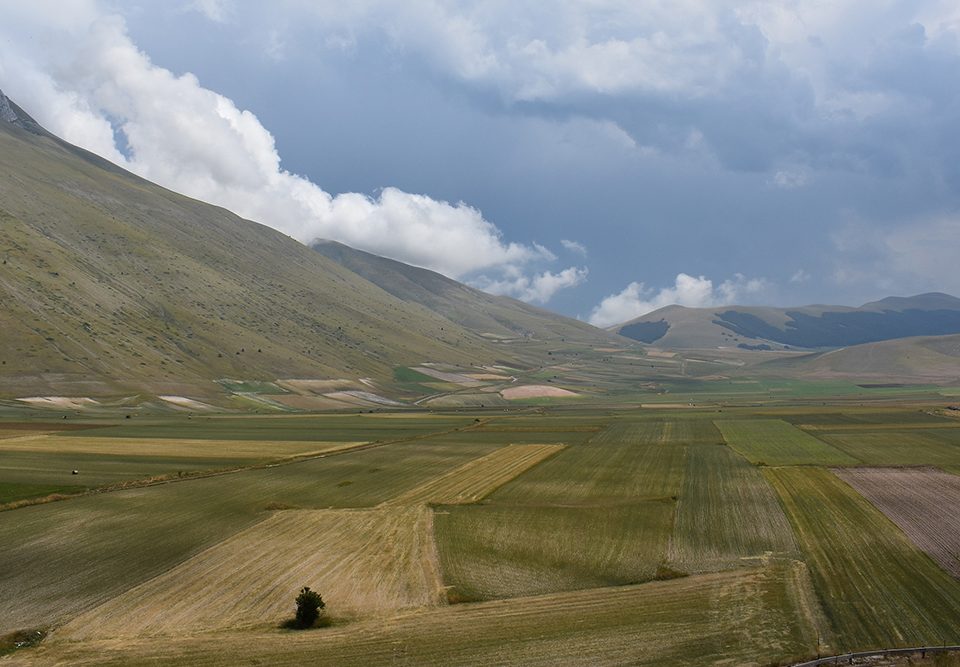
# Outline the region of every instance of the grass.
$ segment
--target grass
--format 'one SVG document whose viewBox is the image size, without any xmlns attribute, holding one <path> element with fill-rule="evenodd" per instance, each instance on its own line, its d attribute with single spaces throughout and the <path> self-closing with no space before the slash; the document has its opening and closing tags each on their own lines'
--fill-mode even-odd
<svg viewBox="0 0 960 667">
<path fill-rule="evenodd" d="M 679 443 L 701 436 L 711 440 L 710 428 L 684 427 L 670 421 L 616 421 L 584 444 L 572 445 L 501 487 L 487 498 L 487 505 L 476 507 L 446 507 L 439 509 L 435 520 L 438 548 L 445 578 L 457 599 L 485 599 L 647 581 L 663 574 L 677 497 L 681 486 L 688 446 Z"/>
<path fill-rule="evenodd" d="M 70 621 L 57 632 L 70 640 L 184 633 L 267 625 L 276 626 L 289 616 L 298 590 L 306 583 L 319 592 L 339 619 L 359 614 L 378 615 L 410 608 L 434 606 L 440 602 L 440 584 L 429 536 L 429 510 L 423 507 L 367 510 L 289 510 L 280 512 Z"/>
<path fill-rule="evenodd" d="M 0 597 L 0 632 L 54 622 L 163 572 L 170 567 L 263 518 L 264 508 L 271 502 L 306 508 L 372 507 L 495 448 L 491 445 L 455 443 L 427 439 L 305 461 L 295 464 L 96 495 L 0 513 L 0 587 L 6 594 Z M 50 572 L 60 573 L 53 581 Z"/>
<path fill-rule="evenodd" d="M 943 466 L 960 465 L 960 441 L 955 444 L 938 435 L 941 429 L 905 430 L 884 429 L 877 431 L 860 430 L 848 431 L 818 432 L 819 437 L 867 465 L 891 466 L 914 465 L 932 465 Z M 960 428 L 952 429 L 960 435 Z"/>
<path fill-rule="evenodd" d="M 69 494 L 81 492 L 88 487 L 77 485 L 58 485 L 30 484 L 7 482 L 0 482 L 0 505 L 19 500 L 40 498 L 56 494 Z"/>
<path fill-rule="evenodd" d="M 393 379 L 398 382 L 405 383 L 430 383 L 434 381 L 434 378 L 414 370 L 408 367 L 397 367 L 393 369 Z"/>
<path fill-rule="evenodd" d="M 468 462 L 444 475 L 435 478 L 388 501 L 388 505 L 445 504 L 465 504 L 477 502 L 504 484 L 562 450 L 563 445 L 511 445 L 496 450 L 485 456 Z"/>
<path fill-rule="evenodd" d="M 283 415 L 270 418 L 253 416 L 205 417 L 146 420 L 131 424 L 127 419 L 96 429 L 72 432 L 64 435 L 80 437 L 108 437 L 229 440 L 249 440 L 265 442 L 288 441 L 368 441 L 420 436 L 467 426 L 473 423 L 471 418 L 456 416 L 435 416 L 427 414 L 398 414 L 379 413 L 375 414 L 313 415 Z"/>
<path fill-rule="evenodd" d="M 700 410 L 619 406 L 602 409 L 579 406 L 552 409 L 472 410 L 451 414 L 405 413 L 144 419 L 85 421 L 92 429 L 11 441 L 0 459 L 0 493 L 10 485 L 57 484 L 82 456 L 81 484 L 114 474 L 134 476 L 191 460 L 189 452 L 205 452 L 201 465 L 256 461 L 260 452 L 300 452 L 339 443 L 390 441 L 371 449 L 331 453 L 294 463 L 87 496 L 0 513 L 0 633 L 67 623 L 39 647 L 16 653 L 28 661 L 221 664 L 256 659 L 279 664 L 302 661 L 319 649 L 337 665 L 383 661 L 419 664 L 526 662 L 546 664 L 770 664 L 811 656 L 819 632 L 826 650 L 937 640 L 960 615 L 960 584 L 944 573 L 875 508 L 820 465 L 854 458 L 788 423 L 822 426 L 824 437 L 897 436 L 896 422 L 877 406 L 755 406 Z M 324 594 L 332 626 L 295 636 L 278 629 L 302 584 Z M 951 449 L 960 430 L 913 409 L 891 408 L 929 448 Z M 789 466 L 755 466 L 760 451 Z"/>
<path fill-rule="evenodd" d="M 729 444 L 752 463 L 756 465 L 854 465 L 858 463 L 857 459 L 819 440 L 784 421 L 775 419 L 741 419 L 737 420 L 716 420 L 716 424 Z"/>
<path fill-rule="evenodd" d="M 482 666 L 515 664 L 536 665 L 624 665 L 679 667 L 694 664 L 763 664 L 807 656 L 816 649 L 816 634 L 807 619 L 806 610 L 794 603 L 806 597 L 799 579 L 783 568 L 759 568 L 744 572 L 729 572 L 633 586 L 606 588 L 437 609 L 398 617 L 385 624 L 381 619 L 306 633 L 271 632 L 202 634 L 170 640 L 166 637 L 128 642 L 54 642 L 35 650 L 33 664 L 114 665 L 140 664 L 218 667 L 242 662 L 289 665 L 320 662 L 339 665 L 401 664 Z"/>
<path fill-rule="evenodd" d="M 905 532 L 908 537 L 944 569 L 955 577 L 960 578 L 960 490 L 960 478 L 937 468 L 860 468 L 838 469 L 835 473 L 870 501 Z"/>
<path fill-rule="evenodd" d="M 960 616 L 960 584 L 915 547 L 895 525 L 850 487 L 826 470 L 811 468 L 764 469 L 765 474 L 779 494 L 812 577 L 839 651 L 876 647 L 918 646 L 960 641 L 956 621 Z"/>
<path fill-rule="evenodd" d="M 437 508 L 435 531 L 444 579 L 456 600 L 481 600 L 641 582 L 654 579 L 665 558 L 674 509 L 672 501 L 649 501 L 604 507 L 503 506 L 454 506 Z"/>
<path fill-rule="evenodd" d="M 796 547 L 790 525 L 783 513 L 777 497 L 758 468 L 750 464 L 726 446 L 698 446 L 688 448 L 686 473 L 677 508 L 675 526 L 670 545 L 670 564 L 681 571 L 698 572 L 736 568 L 771 557 L 796 557 Z"/>
<path fill-rule="evenodd" d="M 570 447 L 523 476 L 506 485 L 491 496 L 493 502 L 532 505 L 598 505 L 641 500 L 672 498 L 679 493 L 685 466 L 686 447 L 665 438 L 669 422 L 646 421 L 642 422 L 616 422 L 590 439 L 588 443 Z"/>
</svg>

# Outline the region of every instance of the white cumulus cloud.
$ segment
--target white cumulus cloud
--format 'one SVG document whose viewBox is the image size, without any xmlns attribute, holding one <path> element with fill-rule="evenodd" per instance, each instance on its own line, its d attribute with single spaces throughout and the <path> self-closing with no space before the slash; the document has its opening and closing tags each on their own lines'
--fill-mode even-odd
<svg viewBox="0 0 960 667">
<path fill-rule="evenodd" d="M 545 247 L 506 241 L 498 228 L 473 207 L 463 202 L 449 202 L 388 187 L 373 195 L 358 193 L 331 194 L 302 176 L 284 170 L 272 136 L 252 112 L 238 108 L 231 99 L 203 87 L 193 74 L 178 75 L 157 65 L 130 40 L 123 19 L 106 13 L 92 0 L 67 0 L 63 3 L 27 3 L 30 7 L 5 6 L 0 12 L 0 79 L 5 92 L 52 132 L 165 187 L 229 209 L 307 243 L 319 238 L 333 239 L 361 249 L 432 269 L 457 279 L 473 272 L 510 270 L 514 276 L 528 263 L 556 259 Z M 556 291 L 554 273 L 527 278 L 530 287 L 519 292 L 539 301 Z M 232 6 L 222 1 L 206 0 L 194 4 L 212 19 L 222 19 Z M 565 271 L 559 283 L 576 284 Z"/>
<path fill-rule="evenodd" d="M 563 247 L 569 251 L 582 256 L 587 256 L 587 249 L 585 245 L 577 241 L 562 239 L 560 242 Z"/>
<path fill-rule="evenodd" d="M 577 286 L 586 280 L 588 273 L 587 268 L 570 267 L 557 273 L 547 271 L 531 276 L 515 273 L 500 280 L 491 280 L 485 277 L 481 277 L 472 282 L 473 286 L 493 294 L 509 296 L 528 302 L 543 304 L 547 302 L 560 290 Z"/>
<path fill-rule="evenodd" d="M 596 326 L 607 327 L 622 323 L 669 305 L 678 305 L 690 307 L 707 307 L 731 304 L 742 298 L 760 293 L 767 288 L 767 282 L 761 278 L 749 279 L 739 273 L 715 287 L 713 281 L 703 276 L 695 277 L 681 272 L 676 278 L 674 285 L 657 290 L 638 282 L 632 282 L 620 292 L 604 298 L 592 311 L 588 322 Z"/>
</svg>

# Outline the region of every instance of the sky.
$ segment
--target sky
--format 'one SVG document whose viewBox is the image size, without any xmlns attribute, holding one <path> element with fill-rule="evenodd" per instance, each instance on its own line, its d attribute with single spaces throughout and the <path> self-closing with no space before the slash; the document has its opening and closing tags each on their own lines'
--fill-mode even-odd
<svg viewBox="0 0 960 667">
<path fill-rule="evenodd" d="M 590 0 L 529 3 L 482 1 L 171 0 L 164 2 L 105 0 L 0 1 L 0 88 L 51 131 L 166 187 L 227 208 L 303 241 L 326 238 L 434 270 L 493 293 L 506 294 L 605 327 L 667 305 L 860 303 L 885 296 L 960 290 L 960 10 L 956 1 L 819 0 L 799 1 Z"/>
</svg>

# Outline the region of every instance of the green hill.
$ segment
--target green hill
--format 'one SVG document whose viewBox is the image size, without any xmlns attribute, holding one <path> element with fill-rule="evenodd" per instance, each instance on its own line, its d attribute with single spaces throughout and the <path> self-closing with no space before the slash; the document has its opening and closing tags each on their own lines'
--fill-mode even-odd
<svg viewBox="0 0 960 667">
<path fill-rule="evenodd" d="M 404 301 L 287 236 L 218 208 L 177 194 L 143 180 L 94 155 L 52 136 L 0 93 L 0 302 L 0 398 L 40 395 L 113 396 L 132 393 L 212 395 L 221 391 L 215 379 L 338 378 L 392 378 L 393 367 L 430 361 L 467 365 L 490 363 L 510 355 L 477 334 L 416 303 Z"/>
<path fill-rule="evenodd" d="M 830 379 L 834 378 L 855 379 L 864 382 L 887 384 L 933 383 L 938 384 L 960 384 L 960 335 L 937 336 L 905 338 L 858 345 L 840 349 L 766 362 L 753 367 L 754 372 L 778 376 L 789 376 L 813 379 Z"/>
<path fill-rule="evenodd" d="M 458 282 L 435 272 L 351 248 L 338 242 L 323 240 L 312 244 L 315 250 L 375 284 L 401 300 L 418 304 L 468 329 L 492 338 L 533 338 L 545 341 L 561 341 L 591 344 L 610 344 L 613 340 L 623 343 L 622 339 L 582 322 L 553 313 L 507 297 L 491 295 Z"/>
<path fill-rule="evenodd" d="M 908 297 L 891 297 L 857 307 L 815 305 L 793 308 L 727 306 L 707 308 L 666 307 L 612 328 L 613 332 L 646 343 L 669 348 L 737 347 L 742 349 L 831 348 L 916 336 L 946 335 L 960 333 L 960 299 L 945 294 L 932 293 Z"/>
</svg>

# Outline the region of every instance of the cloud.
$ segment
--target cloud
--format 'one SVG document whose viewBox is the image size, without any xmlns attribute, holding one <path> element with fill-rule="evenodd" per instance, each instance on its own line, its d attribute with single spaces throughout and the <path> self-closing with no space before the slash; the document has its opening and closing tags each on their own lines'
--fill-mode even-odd
<svg viewBox="0 0 960 667">
<path fill-rule="evenodd" d="M 604 298 L 592 311 L 589 322 L 595 326 L 606 327 L 622 323 L 667 306 L 676 304 L 688 307 L 707 307 L 732 304 L 742 298 L 761 293 L 768 287 L 768 282 L 761 278 L 749 279 L 739 273 L 715 287 L 712 281 L 703 276 L 695 277 L 680 272 L 676 278 L 673 286 L 656 290 L 638 282 L 632 282 L 620 292 Z"/>
<path fill-rule="evenodd" d="M 960 253 L 960 217 L 954 215 L 916 220 L 906 220 L 883 229 L 870 228 L 863 223 L 851 223 L 834 236 L 834 282 L 844 287 L 857 289 L 867 298 L 876 298 L 894 293 L 908 294 L 932 291 L 944 291 L 956 294 L 960 293 L 960 274 L 955 267 Z"/>
<path fill-rule="evenodd" d="M 649 0 L 627 3 L 617 0 L 547 3 L 440 3 L 430 0 L 367 0 L 361 3 L 291 3 L 322 34 L 349 35 L 353 43 L 381 44 L 398 60 L 410 61 L 443 80 L 516 113 L 589 118 L 612 122 L 646 150 L 684 150 L 690 136 L 702 137 L 701 148 L 732 170 L 765 172 L 777 187 L 799 188 L 811 179 L 805 168 L 886 171 L 906 168 L 914 161 L 951 173 L 960 149 L 951 137 L 960 90 L 960 20 L 954 3 L 937 0 L 879 4 L 863 0 L 839 0 L 829 3 L 747 0 L 719 3 L 690 0 Z"/>
<path fill-rule="evenodd" d="M 790 277 L 789 282 L 794 284 L 798 284 L 808 282 L 812 276 L 805 269 L 799 269 Z"/>
<path fill-rule="evenodd" d="M 583 256 L 587 256 L 587 249 L 585 245 L 579 242 L 565 239 L 562 239 L 560 242 L 563 247 L 569 251 Z"/>
<path fill-rule="evenodd" d="M 51 131 L 167 188 L 225 207 L 245 217 L 264 223 L 306 243 L 322 237 L 440 272 L 455 278 L 483 270 L 509 269 L 515 273 L 530 263 L 556 259 L 546 247 L 506 241 L 498 228 L 465 202 L 448 202 L 386 186 L 376 194 L 350 193 L 332 195 L 307 179 L 283 169 L 272 135 L 251 112 L 238 108 L 231 99 L 203 87 L 193 74 L 176 75 L 154 63 L 130 41 L 122 18 L 99 13 L 96 3 L 74 2 L 71 22 L 48 24 L 42 11 L 16 10 L 0 26 L 0 72 L 6 92 Z M 552 273 L 530 279 L 533 298 L 548 294 Z M 222 1 L 197 5 L 215 19 L 228 7 Z"/>
<path fill-rule="evenodd" d="M 224 22 L 233 9 L 231 0 L 193 0 L 188 4 L 188 9 L 199 12 L 210 20 L 217 22 Z"/>
<path fill-rule="evenodd" d="M 546 271 L 533 276 L 529 276 L 516 274 L 500 280 L 491 280 L 482 276 L 470 284 L 491 294 L 510 296 L 528 302 L 545 304 L 560 290 L 574 287 L 582 283 L 586 280 L 588 273 L 587 268 L 570 267 L 557 273 Z"/>
</svg>

